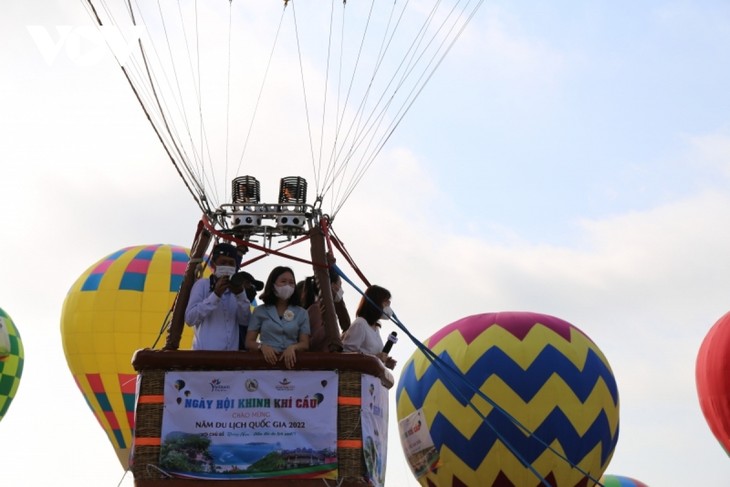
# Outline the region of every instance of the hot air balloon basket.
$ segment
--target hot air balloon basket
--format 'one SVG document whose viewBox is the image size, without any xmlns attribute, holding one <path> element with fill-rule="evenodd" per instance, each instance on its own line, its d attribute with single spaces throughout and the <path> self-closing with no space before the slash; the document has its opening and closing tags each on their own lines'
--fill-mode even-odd
<svg viewBox="0 0 730 487">
<path fill-rule="evenodd" d="M 135 444 L 132 468 L 135 478 L 163 478 L 162 472 L 154 468 L 159 463 L 160 451 L 160 439 L 163 411 L 163 404 L 160 397 L 160 402 L 151 402 L 149 398 L 162 396 L 164 384 L 164 370 L 150 370 L 140 374 L 138 401 L 135 416 Z"/>
<path fill-rule="evenodd" d="M 162 351 L 141 350 L 136 352 L 133 363 L 139 374 L 138 393 L 135 414 L 134 448 L 131 467 L 137 487 L 152 486 L 162 482 L 166 485 L 175 485 L 182 480 L 173 478 L 160 468 L 161 439 L 164 404 L 163 399 L 166 372 L 172 370 L 238 370 L 267 369 L 268 365 L 257 355 L 254 362 L 249 355 L 236 352 L 220 352 Z M 336 370 L 338 375 L 337 436 L 337 485 L 348 486 L 368 485 L 363 450 L 361 414 L 361 382 L 363 373 L 379 377 L 383 367 L 377 359 L 359 354 L 327 354 L 311 353 L 302 355 L 297 362 L 298 370 Z M 298 486 L 321 485 L 323 480 L 311 478 L 283 481 L 275 479 L 253 479 L 225 482 L 228 486 L 242 484 L 252 487 L 261 486 L 287 485 L 291 482 Z M 212 354 L 216 355 L 206 366 L 203 356 Z M 234 360 L 224 358 L 232 354 L 236 354 Z M 245 355 L 247 360 L 242 363 L 239 358 Z M 161 362 L 170 362 L 163 369 Z M 184 359 L 192 359 L 186 364 Z"/>
</svg>

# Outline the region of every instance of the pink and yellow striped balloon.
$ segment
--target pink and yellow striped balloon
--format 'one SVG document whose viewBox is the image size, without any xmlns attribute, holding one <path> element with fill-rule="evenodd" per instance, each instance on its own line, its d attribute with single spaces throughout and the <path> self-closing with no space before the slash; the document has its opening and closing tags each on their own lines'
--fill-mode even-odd
<svg viewBox="0 0 730 487">
<path fill-rule="evenodd" d="M 61 321 L 62 340 L 67 363 L 89 406 L 111 442 L 123 467 L 128 468 L 134 421 L 136 374 L 131 364 L 133 353 L 139 349 L 152 347 L 159 339 L 158 348 L 165 344 L 164 322 L 180 287 L 189 257 L 189 250 L 183 247 L 168 245 L 142 245 L 122 249 L 103 258 L 87 269 L 71 287 L 64 302 Z M 192 332 L 186 326 L 179 348 L 191 348 Z"/>
</svg>

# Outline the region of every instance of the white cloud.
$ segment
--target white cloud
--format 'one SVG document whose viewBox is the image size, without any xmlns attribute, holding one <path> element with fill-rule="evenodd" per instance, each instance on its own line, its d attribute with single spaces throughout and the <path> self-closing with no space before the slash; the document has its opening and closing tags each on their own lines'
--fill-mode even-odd
<svg viewBox="0 0 730 487">
<path fill-rule="evenodd" d="M 566 55 L 549 44 L 548 40 L 534 37 L 522 30 L 519 20 L 501 7 L 487 5 L 466 29 L 455 50 L 455 55 L 463 54 L 473 59 L 478 59 L 479 63 L 467 69 L 470 79 L 475 77 L 482 81 L 489 81 L 498 83 L 502 89 L 511 89 L 525 97 L 525 91 L 543 90 L 552 87 L 560 80 L 566 67 Z M 449 63 L 453 63 L 457 59 L 450 59 Z"/>
<path fill-rule="evenodd" d="M 726 131 L 708 134 L 698 135 L 689 137 L 689 143 L 696 153 L 698 160 L 697 164 L 706 165 L 719 171 L 726 177 L 730 177 L 730 135 Z"/>
</svg>

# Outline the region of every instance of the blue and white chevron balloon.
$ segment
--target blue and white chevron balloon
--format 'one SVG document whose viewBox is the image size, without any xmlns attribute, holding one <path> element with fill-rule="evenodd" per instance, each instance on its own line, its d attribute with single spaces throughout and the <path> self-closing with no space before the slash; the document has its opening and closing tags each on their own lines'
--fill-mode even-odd
<svg viewBox="0 0 730 487">
<path fill-rule="evenodd" d="M 439 487 L 518 487 L 541 486 L 541 477 L 552 487 L 593 487 L 608 466 L 618 439 L 619 423 L 619 400 L 617 386 L 608 362 L 596 345 L 578 328 L 556 317 L 530 312 L 500 312 L 470 316 L 448 325 L 429 338 L 424 344 L 447 364 L 458 368 L 473 388 L 458 380 L 450 379 L 418 349 L 403 367 L 397 390 L 397 412 L 402 446 L 414 473 L 422 486 Z M 493 401 L 494 406 L 474 392 L 476 388 Z"/>
</svg>

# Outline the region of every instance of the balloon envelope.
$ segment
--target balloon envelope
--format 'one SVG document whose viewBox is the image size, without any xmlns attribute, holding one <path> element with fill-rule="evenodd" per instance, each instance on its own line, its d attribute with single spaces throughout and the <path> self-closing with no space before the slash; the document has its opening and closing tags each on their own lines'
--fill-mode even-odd
<svg viewBox="0 0 730 487">
<path fill-rule="evenodd" d="M 61 329 L 64 351 L 68 365 L 80 390 L 112 444 L 123 467 L 128 467 L 134 420 L 136 373 L 131 364 L 132 354 L 139 349 L 152 347 L 159 338 L 159 345 L 164 345 L 165 336 L 162 329 L 180 286 L 189 257 L 189 249 L 170 245 L 144 245 L 122 249 L 100 260 L 86 270 L 72 286 L 64 302 L 61 321 Z M 190 331 L 186 328 L 179 348 L 189 348 L 192 340 Z"/>
<path fill-rule="evenodd" d="M 13 321 L 10 317 L 4 310 L 0 308 L 0 421 L 4 417 L 18 389 L 23 369 L 24 361 L 24 350 L 20 335 Z"/>
<path fill-rule="evenodd" d="M 700 347 L 696 363 L 696 383 L 701 409 L 712 432 L 729 456 L 730 454 L 730 313 L 727 313 L 716 322 L 707 334 Z"/>
<path fill-rule="evenodd" d="M 600 480 L 601 484 L 605 487 L 648 487 L 647 484 L 631 478 L 623 476 L 613 475 L 608 474 L 603 476 Z"/>
<path fill-rule="evenodd" d="M 608 362 L 596 345 L 575 326 L 552 316 L 526 312 L 502 312 L 470 316 L 448 325 L 429 338 L 424 344 L 446 363 L 458 368 L 472 385 L 497 404 L 498 408 L 493 407 L 463 384 L 449 380 L 418 349 L 404 366 L 397 389 L 397 414 L 399 421 L 401 442 L 414 474 L 423 486 L 537 486 L 541 483 L 537 476 L 520 462 L 520 457 L 554 487 L 592 485 L 584 474 L 546 447 L 550 445 L 595 480 L 599 479 L 611 459 L 618 438 L 619 418 L 619 403 L 617 387 Z M 508 418 L 505 411 L 535 435 L 530 436 Z M 468 400 L 480 411 L 478 415 L 468 404 Z"/>
</svg>

